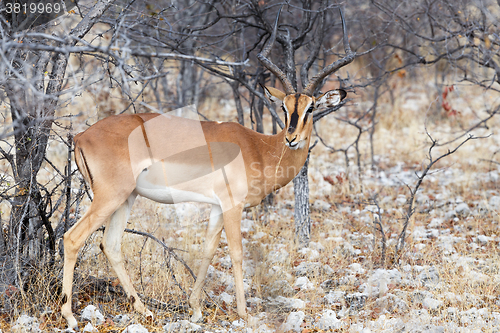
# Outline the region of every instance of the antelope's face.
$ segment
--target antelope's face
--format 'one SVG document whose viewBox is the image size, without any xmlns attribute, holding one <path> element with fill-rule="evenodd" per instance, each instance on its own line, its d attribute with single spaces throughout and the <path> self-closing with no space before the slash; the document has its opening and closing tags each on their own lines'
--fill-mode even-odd
<svg viewBox="0 0 500 333">
<path fill-rule="evenodd" d="M 298 93 L 293 95 L 289 95 L 284 98 L 281 106 L 284 112 L 285 116 L 286 133 L 285 134 L 285 144 L 292 150 L 304 148 L 309 141 L 313 123 L 312 118 L 313 112 L 315 108 L 315 103 L 314 98 Z"/>
<path fill-rule="evenodd" d="M 316 109 L 328 107 L 333 107 L 339 104 L 346 96 L 346 92 L 342 89 L 329 91 L 317 98 L 299 93 L 288 95 L 277 89 L 270 87 L 265 87 L 265 91 L 268 98 L 274 102 L 282 101 L 281 107 L 285 114 L 285 124 L 286 128 L 285 137 L 285 144 L 292 150 L 300 149 L 304 148 L 308 144 L 312 130 L 313 122 L 313 113 Z"/>
</svg>

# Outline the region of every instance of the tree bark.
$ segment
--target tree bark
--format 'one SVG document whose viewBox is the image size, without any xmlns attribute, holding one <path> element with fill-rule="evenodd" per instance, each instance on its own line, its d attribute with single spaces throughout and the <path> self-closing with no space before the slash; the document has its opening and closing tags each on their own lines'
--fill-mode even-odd
<svg viewBox="0 0 500 333">
<path fill-rule="evenodd" d="M 54 232 L 45 214 L 45 208 L 37 181 L 37 175 L 43 163 L 58 101 L 57 93 L 62 89 L 68 58 L 67 53 L 57 53 L 52 56 L 50 52 L 31 53 L 20 51 L 14 51 L 10 55 L 14 61 L 13 69 L 23 76 L 25 80 L 15 79 L 9 80 L 6 85 L 6 91 L 11 107 L 11 114 L 14 127 L 15 160 L 12 165 L 16 186 L 9 224 L 9 231 L 7 243 L 7 250 L 13 257 L 18 277 L 20 277 L 24 262 L 39 263 L 45 251 L 42 251 L 45 232 L 41 229 L 44 225 L 49 237 L 49 251 L 54 255 Z M 113 0 L 102 0 L 97 3 L 74 29 L 69 33 L 67 46 L 73 46 L 84 37 L 104 11 L 112 4 Z M 50 79 L 45 89 L 44 76 L 51 63 Z"/>
<path fill-rule="evenodd" d="M 294 186 L 295 204 L 294 218 L 295 222 L 295 233 L 296 243 L 299 249 L 309 246 L 311 227 L 309 199 L 308 169 L 309 154 L 302 168 L 293 181 Z"/>
<path fill-rule="evenodd" d="M 178 106 L 185 106 L 195 104 L 198 99 L 198 69 L 196 68 L 194 63 L 187 61 L 182 61 L 180 71 L 178 77 Z M 190 41 L 187 43 L 192 44 L 190 50 L 194 48 L 194 41 Z"/>
</svg>

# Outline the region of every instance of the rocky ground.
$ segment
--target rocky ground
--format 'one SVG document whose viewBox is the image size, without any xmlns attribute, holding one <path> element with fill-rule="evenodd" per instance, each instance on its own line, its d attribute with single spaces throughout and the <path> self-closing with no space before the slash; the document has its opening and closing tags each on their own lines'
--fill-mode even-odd
<svg viewBox="0 0 500 333">
<path fill-rule="evenodd" d="M 97 300 L 88 300 L 77 310 L 84 331 L 164 332 L 273 332 L 278 331 L 309 332 L 316 331 L 383 332 L 494 332 L 500 331 L 499 262 L 498 210 L 500 206 L 500 195 L 495 185 L 500 176 L 498 169 L 471 174 L 463 171 L 457 163 L 427 177 L 424 189 L 416 195 L 417 211 L 409 226 L 407 241 L 402 256 L 393 264 L 394 248 L 406 207 L 405 184 L 413 184 L 416 179 L 414 171 L 400 163 L 384 170 L 364 172 L 358 185 L 364 184 L 364 192 L 347 194 L 343 182 L 331 184 L 321 168 L 311 168 L 313 235 L 309 247 L 299 250 L 292 244 L 293 216 L 290 193 L 279 193 L 276 205 L 268 212 L 254 210 L 246 212 L 242 223 L 245 251 L 245 277 L 248 308 L 259 323 L 252 328 L 235 316 L 234 282 L 231 273 L 231 266 L 224 235 L 217 255 L 209 271 L 207 290 L 210 296 L 225 312 L 207 308 L 204 323 L 193 324 L 188 321 L 189 314 L 163 315 L 163 319 L 154 324 L 146 323 L 134 314 L 106 312 Z M 191 251 L 183 256 L 195 267 L 204 229 L 205 208 L 188 203 L 174 207 L 156 206 L 142 201 L 135 210 L 134 227 L 152 230 L 163 236 L 168 244 Z M 14 322 L 10 330 L 14 332 L 39 332 L 40 319 L 22 315 Z M 387 239 L 385 264 L 381 262 L 381 236 L 373 227 L 380 214 Z M 165 214 L 189 221 L 200 219 L 199 223 L 170 222 L 168 226 L 159 226 Z M 102 255 L 91 244 L 83 257 L 102 261 Z M 142 220 L 145 212 L 157 216 L 152 223 Z M 108 276 L 113 274 L 106 270 L 96 270 L 96 275 Z M 377 205 L 371 199 L 376 188 L 379 192 Z M 154 278 L 144 271 L 144 279 Z M 180 304 L 186 298 L 180 295 Z M 171 279 L 162 283 L 173 284 Z M 129 257 L 135 255 L 125 250 Z"/>
<path fill-rule="evenodd" d="M 396 256 L 395 247 L 406 217 L 410 192 L 427 163 L 430 143 L 424 129 L 424 123 L 434 138 L 446 141 L 455 135 L 453 128 L 460 121 L 464 128 L 475 122 L 465 110 L 454 119 L 429 124 L 419 112 L 433 103 L 424 95 L 409 91 L 390 107 L 391 111 L 381 117 L 375 137 L 375 168 L 371 167 L 367 153 L 369 147 L 365 136 L 360 143 L 362 169 L 358 171 L 353 148 L 348 151 L 349 167 L 342 153 L 332 153 L 320 143 L 313 151 L 309 170 L 312 229 L 310 246 L 299 250 L 293 243 L 293 189 L 291 184 L 276 195 L 275 204 L 267 209 L 261 207 L 245 212 L 242 221 L 245 253 L 244 268 L 248 310 L 258 323 L 252 327 L 237 318 L 231 264 L 224 235 L 209 272 L 204 322 L 190 324 L 186 300 L 193 282 L 186 269 L 167 254 L 161 246 L 136 235 L 126 235 L 123 246 L 128 268 L 139 292 L 154 300 L 174 305 L 176 311 L 155 309 L 155 322 L 148 322 L 133 312 L 119 293 L 87 295 L 82 285 L 91 277 L 102 279 L 111 278 L 111 286 L 118 286 L 98 246 L 101 234 L 96 233 L 82 251 L 77 273 L 80 277 L 74 309 L 83 331 L 116 332 L 368 332 L 500 332 L 500 264 L 499 251 L 500 169 L 494 160 L 500 138 L 494 131 L 500 124 L 490 124 L 490 128 L 473 134 L 478 135 L 494 134 L 486 139 L 469 141 L 456 153 L 440 161 L 426 177 L 415 197 L 415 212 L 409 222 L 404 249 Z M 189 203 L 164 207 L 139 198 L 134 206 L 129 228 L 149 232 L 173 248 L 195 271 L 199 261 L 209 207 Z M 55 302 L 42 311 L 31 313 L 19 309 L 15 317 L 2 323 L 3 332 L 62 332 L 64 325 Z M 318 132 L 326 142 L 337 147 L 348 147 L 357 131 L 331 117 L 323 120 Z M 434 158 L 459 145 L 459 140 L 432 152 Z M 454 96 L 463 105 L 462 94 Z M 381 224 L 385 236 L 378 230 Z"/>
</svg>

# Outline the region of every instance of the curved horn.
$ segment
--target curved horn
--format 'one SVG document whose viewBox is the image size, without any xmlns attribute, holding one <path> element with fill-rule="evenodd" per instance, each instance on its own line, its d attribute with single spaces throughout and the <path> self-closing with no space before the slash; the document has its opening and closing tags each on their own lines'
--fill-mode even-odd
<svg viewBox="0 0 500 333">
<path fill-rule="evenodd" d="M 295 94 L 296 92 L 291 83 L 286 76 L 284 72 L 280 69 L 267 58 L 275 42 L 277 33 L 278 20 L 281 12 L 282 7 L 280 7 L 275 23 L 273 31 L 270 38 L 265 46 L 261 52 L 257 54 L 257 57 L 264 67 L 265 67 L 275 75 L 279 79 L 283 86 L 287 95 Z"/>
<path fill-rule="evenodd" d="M 344 49 L 347 55 L 341 59 L 340 59 L 325 67 L 317 74 L 312 78 L 308 85 L 304 88 L 303 94 L 310 96 L 312 96 L 318 86 L 327 76 L 348 64 L 354 60 L 356 54 L 352 52 L 349 44 L 346 26 L 345 22 L 344 13 L 341 7 L 339 7 L 340 14 L 342 23 L 343 35 L 343 39 Z"/>
</svg>

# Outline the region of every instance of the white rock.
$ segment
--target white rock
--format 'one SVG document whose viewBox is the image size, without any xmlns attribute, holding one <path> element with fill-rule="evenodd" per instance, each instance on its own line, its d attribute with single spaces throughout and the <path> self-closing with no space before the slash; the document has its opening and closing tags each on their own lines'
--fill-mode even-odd
<svg viewBox="0 0 500 333">
<path fill-rule="evenodd" d="M 349 331 L 353 333 L 359 333 L 363 332 L 370 333 L 371 331 L 370 329 L 364 330 L 364 327 L 362 323 L 354 323 L 349 327 Z"/>
<path fill-rule="evenodd" d="M 309 248 L 313 249 L 320 252 L 325 250 L 325 247 L 320 243 L 311 241 L 309 244 Z"/>
<path fill-rule="evenodd" d="M 406 196 L 405 196 L 401 194 L 397 196 L 396 203 L 398 206 L 402 206 L 406 204 L 407 200 Z"/>
<path fill-rule="evenodd" d="M 440 308 L 443 304 L 443 302 L 434 298 L 430 297 L 425 297 L 423 301 L 422 302 L 422 306 L 427 309 L 432 310 L 436 310 Z"/>
<path fill-rule="evenodd" d="M 233 303 L 235 297 L 225 292 L 224 292 L 219 295 L 219 299 L 229 305 Z"/>
<path fill-rule="evenodd" d="M 413 309 L 415 310 L 410 310 L 409 317 L 411 318 L 411 322 L 412 320 L 420 325 L 429 323 L 431 319 L 431 317 L 426 309 Z"/>
<path fill-rule="evenodd" d="M 346 302 L 349 306 L 349 312 L 354 313 L 355 313 L 364 308 L 367 299 L 367 295 L 363 293 L 354 293 L 350 294 L 346 294 L 345 298 Z M 339 312 L 339 316 L 343 316 L 345 315 Z"/>
<path fill-rule="evenodd" d="M 92 332 L 90 333 L 98 332 L 97 328 L 95 328 L 90 322 L 88 323 L 87 323 L 83 330 L 83 332 Z"/>
<path fill-rule="evenodd" d="M 330 265 L 326 264 L 325 264 L 321 267 L 323 268 L 323 272 L 322 273 L 326 275 L 330 275 L 334 273 L 334 271 L 331 267 Z"/>
<path fill-rule="evenodd" d="M 229 255 L 227 255 L 219 259 L 219 262 L 220 266 L 226 269 L 228 269 L 232 267 L 232 263 L 231 259 Z"/>
<path fill-rule="evenodd" d="M 304 301 L 300 299 L 289 298 L 281 296 L 278 296 L 274 298 L 270 297 L 268 299 L 268 305 L 277 307 L 286 308 L 297 309 L 301 309 L 305 308 L 305 301 Z"/>
<path fill-rule="evenodd" d="M 275 264 L 276 263 L 285 263 L 288 258 L 289 258 L 289 254 L 286 250 L 282 249 L 277 249 L 279 250 L 274 250 L 269 252 L 267 258 L 267 260 L 271 263 Z"/>
<path fill-rule="evenodd" d="M 500 327 L 500 313 L 498 312 L 492 312 L 491 317 L 492 315 L 493 320 L 492 321 L 492 325 L 495 327 Z"/>
<path fill-rule="evenodd" d="M 451 211 L 447 211 L 444 216 L 445 220 L 450 220 L 455 218 L 456 216 L 456 212 L 453 210 L 449 210 Z"/>
<path fill-rule="evenodd" d="M 461 217 L 465 217 L 469 215 L 470 214 L 470 210 L 468 204 L 466 203 L 461 203 L 456 206 L 455 211 L 456 214 Z"/>
<path fill-rule="evenodd" d="M 279 279 L 274 282 L 268 289 L 271 295 L 285 295 L 289 296 L 293 294 L 295 292 L 292 286 L 291 286 L 287 280 L 283 279 Z"/>
<path fill-rule="evenodd" d="M 315 200 L 315 201 L 312 206 L 316 209 L 319 210 L 327 211 L 328 210 L 331 208 L 331 204 L 323 200 Z"/>
<path fill-rule="evenodd" d="M 264 232 L 260 231 L 256 233 L 255 233 L 253 237 L 253 239 L 257 240 L 262 238 L 268 235 Z"/>
<path fill-rule="evenodd" d="M 296 311 L 298 312 L 291 312 L 288 316 L 286 321 L 283 326 L 283 331 L 288 331 L 301 332 L 302 330 L 301 326 L 305 317 L 305 316 L 304 312 L 300 311 Z"/>
<path fill-rule="evenodd" d="M 429 196 L 424 194 L 418 193 L 416 197 L 416 202 L 421 205 L 425 204 L 430 202 L 430 198 Z"/>
<path fill-rule="evenodd" d="M 399 318 L 388 318 L 384 315 L 380 315 L 378 319 L 367 323 L 367 327 L 361 332 L 363 333 L 374 332 L 382 332 L 386 333 L 393 332 L 402 332 L 405 327 L 405 323 Z"/>
<path fill-rule="evenodd" d="M 364 209 L 364 210 L 374 213 L 378 213 L 378 207 L 375 205 L 367 205 Z"/>
<path fill-rule="evenodd" d="M 305 276 L 302 276 L 297 278 L 294 284 L 294 286 L 299 288 L 302 290 L 311 290 L 315 288 L 313 283 Z"/>
<path fill-rule="evenodd" d="M 408 313 L 409 308 L 406 302 L 394 294 L 388 293 L 388 294 L 375 300 L 375 307 L 384 311 L 387 311 L 391 313 Z"/>
<path fill-rule="evenodd" d="M 82 311 L 81 316 L 81 320 L 84 321 L 89 321 L 95 325 L 99 325 L 103 323 L 104 321 L 104 317 L 100 311 L 93 305 L 89 305 Z"/>
<path fill-rule="evenodd" d="M 500 196 L 494 196 L 490 198 L 488 203 L 489 205 L 492 209 L 496 209 L 500 208 Z"/>
<path fill-rule="evenodd" d="M 249 219 L 242 219 L 241 224 L 241 231 L 244 232 L 249 232 L 254 230 L 254 227 L 255 223 L 253 220 Z"/>
<path fill-rule="evenodd" d="M 389 284 L 395 285 L 399 285 L 402 280 L 402 276 L 400 272 L 396 269 L 389 270 L 381 269 L 376 269 L 373 273 L 367 280 L 367 282 L 361 285 L 359 288 L 360 291 L 368 296 L 375 296 L 382 297 L 388 292 L 389 288 Z"/>
<path fill-rule="evenodd" d="M 317 328 L 324 330 L 335 329 L 340 329 L 342 325 L 342 322 L 338 319 L 337 318 L 335 311 L 331 310 L 332 309 L 327 309 L 322 313 L 321 317 L 318 321 L 317 325 Z"/>
<path fill-rule="evenodd" d="M 428 227 L 431 228 L 435 228 L 440 226 L 444 221 L 442 218 L 435 217 L 429 222 Z"/>
<path fill-rule="evenodd" d="M 291 308 L 296 309 L 304 309 L 305 307 L 306 302 L 300 299 L 291 299 L 291 302 L 289 303 Z"/>
<path fill-rule="evenodd" d="M 126 327 L 126 329 L 121 333 L 149 333 L 149 332 L 143 325 L 139 324 L 133 324 Z"/>
<path fill-rule="evenodd" d="M 326 297 L 324 297 L 327 303 L 331 305 L 339 305 L 343 304 L 345 300 L 344 299 L 346 293 L 345 291 L 335 290 L 333 291 L 331 291 L 324 296 Z"/>
<path fill-rule="evenodd" d="M 411 235 L 415 241 L 420 241 L 426 239 L 427 239 L 427 229 L 423 226 L 415 226 L 413 231 L 412 231 Z"/>
<path fill-rule="evenodd" d="M 308 260 L 313 261 L 319 258 L 319 252 L 316 250 L 309 248 L 303 248 L 297 251 L 299 253 L 306 257 Z"/>
<path fill-rule="evenodd" d="M 486 284 L 491 280 L 491 277 L 483 273 L 475 271 L 471 271 L 467 273 L 473 283 L 472 282 L 471 286 L 478 286 Z"/>
<path fill-rule="evenodd" d="M 465 240 L 463 237 L 456 237 L 452 235 L 441 235 L 438 237 L 439 241 L 438 246 L 443 250 L 444 254 L 448 254 L 456 252 L 455 247 L 454 249 L 454 244 L 461 242 Z"/>
<path fill-rule="evenodd" d="M 187 333 L 194 332 L 201 332 L 203 328 L 199 325 L 190 322 L 186 320 L 179 320 L 181 321 L 170 323 L 169 323 L 163 326 L 165 333 L 174 332 L 183 332 Z"/>
<path fill-rule="evenodd" d="M 469 326 L 475 322 L 480 316 L 477 311 L 477 308 L 474 307 L 466 311 L 461 311 L 460 314 L 460 321 L 462 325 L 466 325 Z"/>
<path fill-rule="evenodd" d="M 27 315 L 23 314 L 16 320 L 14 324 L 11 328 L 11 332 L 16 333 L 31 333 L 31 332 L 35 333 L 41 332 L 38 321 L 35 317 L 31 317 Z"/>
<path fill-rule="evenodd" d="M 482 245 L 486 245 L 490 240 L 491 242 L 491 237 L 490 237 L 483 235 L 479 235 L 478 237 L 477 235 L 477 239 Z"/>
<path fill-rule="evenodd" d="M 272 329 L 266 324 L 262 324 L 253 332 L 258 333 L 273 333 L 277 330 L 274 329 Z"/>
<path fill-rule="evenodd" d="M 361 264 L 357 263 L 351 263 L 353 264 L 349 265 L 349 271 L 356 274 L 363 274 L 365 273 L 365 269 L 362 268 Z"/>
<path fill-rule="evenodd" d="M 231 325 L 237 328 L 242 328 L 246 326 L 246 322 L 242 319 L 240 319 L 242 318 L 238 319 L 232 322 Z"/>
<path fill-rule="evenodd" d="M 432 287 L 436 287 L 440 280 L 440 277 L 438 272 L 435 267 L 431 267 L 427 270 L 425 270 L 418 275 L 417 278 L 422 284 L 423 286 Z"/>
<path fill-rule="evenodd" d="M 113 319 L 113 321 L 116 325 L 120 326 L 124 326 L 127 325 L 130 321 L 130 317 L 126 314 L 118 314 L 120 315 L 116 315 Z"/>
<path fill-rule="evenodd" d="M 251 305 L 258 305 L 262 304 L 263 300 L 260 298 L 256 297 L 252 297 L 245 300 Z"/>
</svg>

